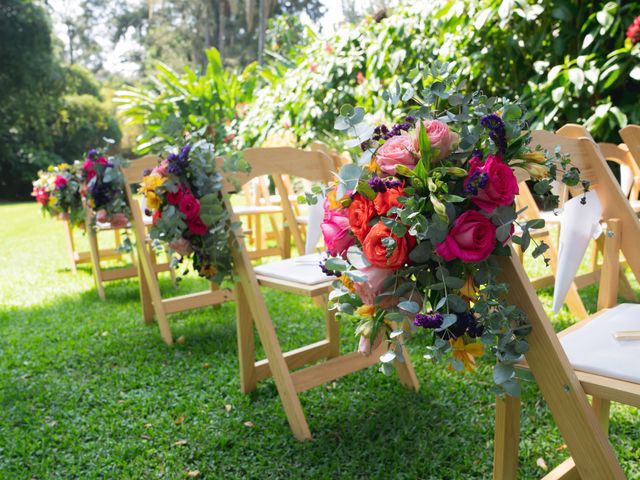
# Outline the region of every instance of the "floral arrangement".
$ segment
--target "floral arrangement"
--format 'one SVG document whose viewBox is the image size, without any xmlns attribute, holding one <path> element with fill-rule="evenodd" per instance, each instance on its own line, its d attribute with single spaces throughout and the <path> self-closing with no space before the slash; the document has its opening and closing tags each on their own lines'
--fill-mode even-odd
<svg viewBox="0 0 640 480">
<path fill-rule="evenodd" d="M 626 32 L 626 37 L 631 44 L 634 45 L 640 41 L 640 16 L 637 16 L 628 28 Z"/>
<path fill-rule="evenodd" d="M 84 220 L 84 213 L 80 191 L 80 179 L 78 173 L 79 168 L 77 164 L 72 165 L 65 163 L 50 167 L 45 171 L 39 171 L 37 180 L 33 182 L 33 188 L 32 195 L 41 206 L 44 213 L 54 218 L 69 220 L 75 226 L 81 225 Z"/>
<path fill-rule="evenodd" d="M 125 197 L 123 176 L 119 168 L 123 161 L 116 157 L 109 157 L 108 159 L 96 150 L 89 150 L 81 168 L 82 187 L 81 192 L 86 199 L 87 205 L 96 212 L 95 221 L 99 223 L 108 223 L 115 228 L 123 228 L 127 226 L 130 213 Z"/>
<path fill-rule="evenodd" d="M 229 216 L 222 199 L 222 177 L 216 168 L 214 146 L 201 139 L 195 139 L 179 149 L 171 148 L 168 154 L 157 167 L 146 173 L 138 191 L 145 196 L 147 212 L 153 219 L 150 234 L 152 239 L 168 244 L 169 248 L 179 255 L 177 264 L 190 257 L 194 268 L 199 275 L 217 283 L 233 276 L 233 264 L 229 245 L 232 229 L 238 226 L 229 224 Z"/>
<path fill-rule="evenodd" d="M 537 179 L 534 190 L 547 206 L 557 205 L 558 198 L 551 193 L 551 181 L 556 178 L 571 186 L 580 185 L 579 171 L 570 165 L 568 157 L 557 152 L 548 152 L 531 147 L 522 107 L 505 99 L 488 98 L 480 93 L 463 94 L 448 65 L 438 65 L 416 75 L 415 83 L 424 82 L 423 95 L 417 95 L 411 85 L 404 93 L 399 89 L 383 93 L 398 111 L 407 110 L 401 121 L 390 127 L 366 125 L 363 108 L 343 107 L 335 128 L 356 135 L 346 146 L 360 145 L 362 153 L 359 163 L 343 166 L 335 183 L 325 194 L 322 230 L 329 256 L 322 268 L 338 276 L 331 299 L 340 316 L 354 321 L 356 335 L 360 337 L 359 350 L 366 355 L 383 341 L 391 342 L 391 349 L 381 357 L 383 372 L 392 371 L 390 362 L 402 356 L 401 339 L 418 330 L 430 334 L 429 359 L 446 359 L 449 368 L 459 371 L 475 370 L 476 358 L 488 349 L 498 358 L 493 374 L 497 391 L 516 395 L 520 392 L 513 365 L 527 349 L 530 326 L 523 313 L 502 299 L 509 286 L 496 280 L 499 269 L 494 257 L 510 255 L 509 240 L 520 245 L 524 251 L 535 242 L 534 257 L 543 255 L 548 246 L 532 239 L 528 230 L 544 226 L 544 220 L 519 221 L 514 202 L 520 179 Z M 401 97 L 409 106 L 400 107 Z M 589 183 L 581 182 L 586 192 Z"/>
</svg>

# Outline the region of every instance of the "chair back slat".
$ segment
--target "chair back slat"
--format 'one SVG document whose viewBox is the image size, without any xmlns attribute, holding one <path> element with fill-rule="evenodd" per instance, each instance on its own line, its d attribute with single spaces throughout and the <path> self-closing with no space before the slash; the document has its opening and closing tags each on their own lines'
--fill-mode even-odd
<svg viewBox="0 0 640 480">
<path fill-rule="evenodd" d="M 122 167 L 122 171 L 127 184 L 137 184 L 141 182 L 143 178 L 145 170 L 150 170 L 157 166 L 161 160 L 160 156 L 148 155 L 132 161 L 126 166 Z"/>
<path fill-rule="evenodd" d="M 623 224 L 622 233 L 622 250 L 625 257 L 636 278 L 640 278 L 640 249 L 636 248 L 640 236 L 640 224 L 636 215 L 598 147 L 590 137 L 584 136 L 576 138 L 571 138 L 563 135 L 559 132 L 575 134 L 579 133 L 578 126 L 572 126 L 571 130 L 564 127 L 556 134 L 544 131 L 533 131 L 532 145 L 539 145 L 548 150 L 553 151 L 558 145 L 563 153 L 568 153 L 571 157 L 571 163 L 580 170 L 581 178 L 590 181 L 591 188 L 595 190 L 602 205 L 604 218 L 619 218 Z M 581 186 L 571 188 L 574 197 L 581 194 Z"/>
</svg>

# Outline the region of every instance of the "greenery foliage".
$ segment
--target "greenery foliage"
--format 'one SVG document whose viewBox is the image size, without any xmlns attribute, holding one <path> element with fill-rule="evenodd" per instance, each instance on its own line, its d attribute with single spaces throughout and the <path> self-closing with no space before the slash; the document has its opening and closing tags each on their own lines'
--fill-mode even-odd
<svg viewBox="0 0 640 480">
<path fill-rule="evenodd" d="M 394 117 L 394 112 L 381 101 L 380 92 L 397 81 L 402 85 L 407 83 L 410 71 L 420 62 L 429 63 L 437 59 L 456 62 L 461 76 L 468 78 L 468 91 L 481 90 L 488 95 L 520 96 L 522 101 L 530 106 L 529 118 L 534 128 L 554 128 L 568 122 L 586 123 L 598 140 L 617 140 L 615 132 L 628 122 L 640 122 L 635 94 L 640 78 L 640 44 L 633 45 L 625 39 L 624 30 L 640 12 L 638 2 L 618 2 L 565 0 L 482 2 L 467 0 L 437 0 L 394 10 L 390 17 L 377 22 L 369 17 L 357 26 L 343 28 L 328 40 L 316 39 L 300 50 L 293 66 L 280 62 L 272 62 L 262 74 L 268 83 L 256 93 L 256 99 L 243 123 L 243 139 L 247 145 L 260 144 L 270 133 L 291 130 L 302 145 L 316 139 L 335 141 L 332 126 L 340 106 L 345 103 L 361 105 L 377 119 Z"/>
<path fill-rule="evenodd" d="M 184 137 L 187 133 L 202 129 L 206 129 L 206 138 L 217 146 L 232 140 L 236 120 L 242 116 L 247 103 L 251 101 L 256 80 L 253 74 L 256 64 L 252 63 L 239 74 L 231 69 L 224 69 L 218 51 L 213 47 L 206 52 L 208 61 L 207 67 L 201 74 L 185 66 L 185 74 L 179 75 L 164 63 L 159 63 L 152 85 L 126 88 L 117 92 L 114 102 L 120 105 L 119 111 L 128 122 L 144 126 L 144 131 L 138 139 L 137 152 L 141 154 L 149 152 L 161 152 L 164 146 L 174 144 L 176 140 Z"/>
</svg>

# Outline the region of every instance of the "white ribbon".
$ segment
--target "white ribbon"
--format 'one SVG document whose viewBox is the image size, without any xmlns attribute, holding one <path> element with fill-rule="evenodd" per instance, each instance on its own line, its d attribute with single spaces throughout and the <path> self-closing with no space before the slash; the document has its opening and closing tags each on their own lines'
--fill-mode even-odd
<svg viewBox="0 0 640 480">
<path fill-rule="evenodd" d="M 310 254 L 314 253 L 316 246 L 322 235 L 321 225 L 324 217 L 323 200 L 324 202 L 322 195 L 317 195 L 317 200 L 315 204 L 308 206 L 308 217 L 307 232 L 305 244 L 305 254 Z"/>
</svg>

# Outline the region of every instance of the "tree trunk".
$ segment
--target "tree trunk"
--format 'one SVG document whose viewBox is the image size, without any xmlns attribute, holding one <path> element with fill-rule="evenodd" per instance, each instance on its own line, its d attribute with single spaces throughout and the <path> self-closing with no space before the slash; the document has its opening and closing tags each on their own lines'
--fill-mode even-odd
<svg viewBox="0 0 640 480">
<path fill-rule="evenodd" d="M 265 45 L 266 21 L 265 0 L 259 0 L 259 20 L 258 43 L 258 60 L 260 65 L 263 65 L 264 61 L 263 53 Z"/>
<path fill-rule="evenodd" d="M 217 47 L 221 58 L 223 59 L 224 55 L 225 37 L 225 23 L 227 12 L 226 4 L 225 0 L 219 0 L 219 6 L 218 29 L 218 38 Z"/>
</svg>

